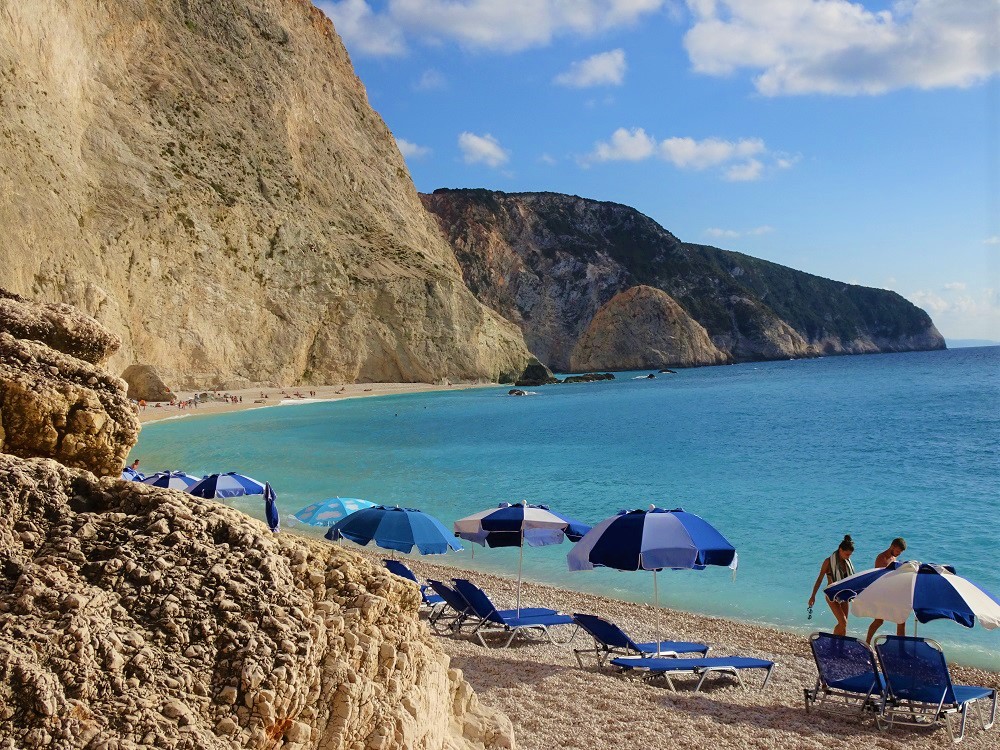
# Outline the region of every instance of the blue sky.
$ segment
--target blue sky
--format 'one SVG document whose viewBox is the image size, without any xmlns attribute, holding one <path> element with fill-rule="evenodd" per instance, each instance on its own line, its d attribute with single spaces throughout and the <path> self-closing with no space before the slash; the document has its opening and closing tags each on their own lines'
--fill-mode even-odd
<svg viewBox="0 0 1000 750">
<path fill-rule="evenodd" d="M 1000 338 L 1000 3 L 995 0 L 904 0 L 897 2 L 830 0 L 317 0 L 316 4 L 332 18 L 374 106 L 395 136 L 419 191 L 445 187 L 482 187 L 506 191 L 552 191 L 627 204 L 647 214 L 682 239 L 740 251 L 826 277 L 895 290 L 928 311 L 946 338 Z"/>
</svg>

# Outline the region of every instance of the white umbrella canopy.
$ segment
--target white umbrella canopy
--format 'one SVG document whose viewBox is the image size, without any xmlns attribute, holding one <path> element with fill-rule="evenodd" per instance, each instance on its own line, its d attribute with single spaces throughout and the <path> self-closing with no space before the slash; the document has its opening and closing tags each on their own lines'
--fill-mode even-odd
<svg viewBox="0 0 1000 750">
<path fill-rule="evenodd" d="M 855 616 L 880 619 L 903 624 L 912 613 L 920 623 L 926 623 L 936 619 L 950 619 L 970 628 L 978 621 L 985 629 L 1000 628 L 1000 600 L 970 581 L 956 574 L 953 567 L 910 561 L 883 575 L 869 585 L 853 599 L 852 611 Z"/>
</svg>

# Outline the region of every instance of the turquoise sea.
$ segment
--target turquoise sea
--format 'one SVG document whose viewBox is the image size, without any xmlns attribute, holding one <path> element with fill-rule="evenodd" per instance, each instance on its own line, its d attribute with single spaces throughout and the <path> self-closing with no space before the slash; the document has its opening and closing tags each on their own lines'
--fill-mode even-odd
<svg viewBox="0 0 1000 750">
<path fill-rule="evenodd" d="M 806 620 L 806 602 L 820 565 L 847 532 L 856 540 L 855 567 L 867 569 L 895 535 L 905 537 L 910 547 L 902 558 L 948 564 L 995 594 L 1000 594 L 1000 346 L 936 352 L 824 358 L 684 370 L 648 381 L 642 373 L 619 373 L 615 381 L 538 387 L 532 397 L 509 397 L 505 387 L 306 404 L 147 424 L 133 453 L 145 470 L 182 469 L 196 474 L 234 470 L 271 482 L 277 492 L 285 529 L 320 536 L 323 530 L 295 523 L 291 513 L 312 501 L 336 495 L 422 508 L 450 525 L 454 520 L 505 500 L 539 502 L 593 524 L 620 509 L 648 506 L 682 507 L 713 522 L 739 550 L 740 566 L 734 581 L 729 570 L 664 572 L 659 581 L 664 606 L 768 624 L 802 633 L 833 627 L 834 619 L 820 597 L 812 622 Z M 639 602 L 653 599 L 650 573 L 606 571 L 568 573 L 565 562 L 567 544 L 525 550 L 525 578 Z M 941 640 L 953 660 L 1000 669 L 1000 632 L 937 622 L 919 627 L 919 633 Z M 515 576 L 517 549 L 475 550 L 450 556 L 453 564 Z M 262 519 L 260 498 L 232 505 Z M 869 621 L 851 619 L 849 632 L 863 636 Z"/>
</svg>

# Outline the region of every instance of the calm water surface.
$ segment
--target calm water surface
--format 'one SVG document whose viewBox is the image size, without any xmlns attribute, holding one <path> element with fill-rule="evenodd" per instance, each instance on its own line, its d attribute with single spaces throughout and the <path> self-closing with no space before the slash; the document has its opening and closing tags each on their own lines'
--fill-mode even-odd
<svg viewBox="0 0 1000 750">
<path fill-rule="evenodd" d="M 896 535 L 910 543 L 904 558 L 956 565 L 957 571 L 999 595 L 1000 489 L 1000 346 L 939 352 L 830 358 L 684 370 L 649 381 L 624 372 L 613 382 L 548 386 L 529 397 L 508 397 L 504 388 L 352 400 L 166 421 L 144 427 L 134 454 L 146 469 L 181 469 L 197 474 L 234 469 L 273 483 L 287 528 L 319 535 L 323 532 L 295 522 L 290 513 L 314 500 L 339 495 L 422 508 L 446 523 L 503 501 L 541 502 L 592 524 L 621 509 L 647 506 L 682 507 L 712 521 L 739 550 L 740 566 L 735 582 L 727 570 L 665 572 L 660 577 L 660 600 L 669 607 L 770 624 L 790 630 L 832 629 L 835 619 L 820 599 L 812 622 L 806 621 L 806 602 L 821 563 L 847 532 L 856 540 L 855 568 L 866 569 Z M 651 574 L 602 571 L 568 573 L 565 562 L 568 545 L 525 550 L 525 576 L 529 579 L 638 602 L 652 599 Z M 1000 668 L 1000 631 L 969 630 L 948 621 L 920 625 L 920 633 L 940 640 L 957 661 Z M 515 575 L 518 550 L 477 550 L 474 559 L 468 550 L 450 558 L 454 564 Z M 257 499 L 232 505 L 262 519 L 262 503 Z M 863 636 L 869 621 L 851 619 L 850 633 Z"/>
</svg>

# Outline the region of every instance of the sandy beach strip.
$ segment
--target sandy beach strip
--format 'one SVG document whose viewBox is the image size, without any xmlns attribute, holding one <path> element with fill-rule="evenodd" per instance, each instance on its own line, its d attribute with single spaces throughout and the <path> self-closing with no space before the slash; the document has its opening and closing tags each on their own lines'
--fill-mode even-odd
<svg viewBox="0 0 1000 750">
<path fill-rule="evenodd" d="M 817 674 L 807 641 L 802 636 L 744 622 L 664 609 L 661 616 L 664 638 L 704 642 L 712 646 L 710 657 L 735 655 L 767 659 L 777 663 L 768 685 L 762 692 L 763 671 L 745 672 L 746 690 L 726 676 L 710 676 L 699 693 L 692 692 L 696 679 L 675 678 L 676 691 L 624 677 L 611 667 L 598 668 L 584 655 L 585 669 L 580 669 L 571 649 L 591 647 L 593 640 L 581 632 L 571 644 L 562 646 L 517 638 L 510 649 L 487 649 L 465 637 L 439 636 L 438 642 L 475 689 L 484 704 L 503 710 L 514 723 L 517 746 L 525 750 L 560 748 L 591 750 L 667 747 L 774 748 L 832 748 L 846 742 L 849 748 L 942 748 L 950 745 L 946 729 L 878 731 L 873 720 L 804 711 L 803 688 L 813 688 Z M 655 641 L 653 607 L 531 583 L 522 584 L 522 605 L 551 607 L 567 613 L 593 613 L 616 622 L 637 641 Z M 404 561 L 421 577 L 449 581 L 454 577 L 468 577 L 486 590 L 499 608 L 515 606 L 515 580 L 409 558 Z M 952 665 L 954 683 L 1000 688 L 1000 673 Z M 982 732 L 971 714 L 963 747 L 992 750 L 1000 746 L 1000 727 Z M 380 562 L 389 553 L 364 549 L 358 553 Z"/>
<path fill-rule="evenodd" d="M 212 398 L 194 407 L 181 408 L 166 403 L 148 404 L 138 412 L 140 422 L 144 424 L 171 419 L 202 416 L 260 408 L 301 404 L 356 398 L 458 390 L 495 385 L 491 384 L 370 383 L 354 383 L 322 386 L 291 386 L 283 388 L 259 388 L 223 391 L 202 390 L 197 393 L 208 393 Z M 180 402 L 191 399 L 195 393 L 183 391 L 177 394 Z M 237 402 L 223 400 L 224 395 L 235 397 Z M 213 397 L 218 392 L 219 399 Z"/>
</svg>

